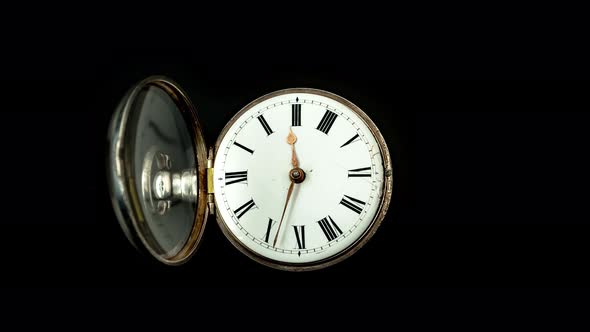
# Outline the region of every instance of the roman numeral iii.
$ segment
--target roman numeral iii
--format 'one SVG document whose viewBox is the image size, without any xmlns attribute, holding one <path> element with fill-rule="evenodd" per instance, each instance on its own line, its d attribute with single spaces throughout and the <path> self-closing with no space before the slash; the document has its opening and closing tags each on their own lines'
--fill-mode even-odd
<svg viewBox="0 0 590 332">
<path fill-rule="evenodd" d="M 359 214 L 362 212 L 363 208 L 366 203 L 362 201 L 344 194 L 344 198 L 341 200 L 340 204 Z"/>
<path fill-rule="evenodd" d="M 327 109 L 319 124 L 317 128 L 315 128 L 319 130 L 327 134 L 328 134 L 331 128 L 337 117 L 338 116 L 334 113 L 328 110 Z"/>
<path fill-rule="evenodd" d="M 322 220 L 318 221 L 318 223 L 329 242 L 335 239 L 340 235 L 343 234 L 343 233 L 336 223 L 333 220 L 329 215 L 327 218 L 323 218 Z"/>
<path fill-rule="evenodd" d="M 234 212 L 237 216 L 238 219 L 251 209 L 256 206 L 253 200 L 254 199 L 252 199 L 247 202 L 234 211 Z"/>
<path fill-rule="evenodd" d="M 268 135 L 272 134 L 273 132 L 272 130 L 266 121 L 263 115 L 261 115 L 258 117 L 257 118 L 265 131 L 267 134 Z"/>
<path fill-rule="evenodd" d="M 298 246 L 299 249 L 305 249 L 305 226 L 303 225 L 295 225 L 293 226 Z"/>
<path fill-rule="evenodd" d="M 247 180 L 247 171 L 239 171 L 235 172 L 226 172 L 225 175 L 225 184 L 228 185 L 245 181 Z"/>
<path fill-rule="evenodd" d="M 371 177 L 371 167 L 366 167 L 362 168 L 354 169 L 348 171 L 348 177 Z"/>
<path fill-rule="evenodd" d="M 292 104 L 292 126 L 301 126 L 301 104 Z"/>
</svg>

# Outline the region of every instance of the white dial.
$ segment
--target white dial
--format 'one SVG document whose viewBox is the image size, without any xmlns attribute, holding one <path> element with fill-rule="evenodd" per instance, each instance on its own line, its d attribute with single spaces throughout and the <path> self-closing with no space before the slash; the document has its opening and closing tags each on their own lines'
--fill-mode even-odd
<svg viewBox="0 0 590 332">
<path fill-rule="evenodd" d="M 340 97 L 318 90 L 290 88 L 261 98 L 247 106 L 227 126 L 217 148 L 214 166 L 214 189 L 219 221 L 227 234 L 250 255 L 276 264 L 299 265 L 313 265 L 336 257 L 352 248 L 368 234 L 381 208 L 385 180 L 383 150 L 370 127 L 360 115 L 362 111 Z M 303 171 L 305 178 L 299 183 L 293 182 L 290 172 L 295 168 Z M 288 141 L 291 132 L 293 137 Z"/>
</svg>

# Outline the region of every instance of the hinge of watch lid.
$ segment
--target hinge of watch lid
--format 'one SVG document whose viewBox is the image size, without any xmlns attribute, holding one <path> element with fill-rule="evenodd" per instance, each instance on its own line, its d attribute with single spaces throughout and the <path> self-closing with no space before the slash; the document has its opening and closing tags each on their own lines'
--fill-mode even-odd
<svg viewBox="0 0 590 332">
<path fill-rule="evenodd" d="M 214 178 L 213 159 L 213 148 L 211 147 L 208 152 L 207 167 L 207 202 L 209 209 L 209 215 L 213 215 L 215 210 L 214 199 L 214 187 L 213 182 Z"/>
</svg>

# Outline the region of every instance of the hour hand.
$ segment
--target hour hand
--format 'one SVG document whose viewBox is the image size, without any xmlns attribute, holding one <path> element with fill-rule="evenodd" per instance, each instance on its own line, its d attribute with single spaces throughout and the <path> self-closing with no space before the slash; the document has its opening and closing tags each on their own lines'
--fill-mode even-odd
<svg viewBox="0 0 590 332">
<path fill-rule="evenodd" d="M 297 138 L 291 129 L 290 127 L 289 132 L 289 134 L 287 138 L 287 143 L 291 145 L 292 155 L 292 159 L 291 161 L 292 165 L 294 168 L 299 167 L 298 161 L 295 150 L 295 145 L 294 145 L 297 140 Z"/>
</svg>

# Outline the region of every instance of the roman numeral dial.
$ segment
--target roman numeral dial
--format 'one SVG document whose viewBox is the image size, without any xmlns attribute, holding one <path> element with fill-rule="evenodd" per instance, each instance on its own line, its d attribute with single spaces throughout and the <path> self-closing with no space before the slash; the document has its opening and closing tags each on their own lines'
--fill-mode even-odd
<svg viewBox="0 0 590 332">
<path fill-rule="evenodd" d="M 361 213 L 366 203 L 360 200 L 344 194 L 344 198 L 341 200 L 340 204 L 341 204 L 356 213 L 359 214 Z"/>
<path fill-rule="evenodd" d="M 261 125 L 265 131 L 267 135 L 267 136 L 273 133 L 273 131 L 268 124 L 263 115 L 261 115 L 257 117 Z"/>
<path fill-rule="evenodd" d="M 356 134 L 342 145 L 341 144 L 341 148 L 342 148 L 352 143 L 357 141 L 359 138 L 359 136 L 360 135 Z"/>
<path fill-rule="evenodd" d="M 371 167 L 362 167 L 364 168 L 360 168 L 349 170 L 348 172 L 348 176 L 349 178 L 354 177 L 371 177 Z"/>
<path fill-rule="evenodd" d="M 340 228 L 329 215 L 328 217 L 321 219 L 318 223 L 321 229 L 329 242 L 335 239 L 340 235 L 344 233 L 342 231 Z"/>
<path fill-rule="evenodd" d="M 242 217 L 243 215 L 249 211 L 254 207 L 256 207 L 255 203 L 254 203 L 253 199 L 250 199 L 249 201 L 239 207 L 238 209 L 234 210 L 234 215 L 235 213 L 238 219 Z"/>
<path fill-rule="evenodd" d="M 234 142 L 234 146 L 235 145 L 244 150 L 245 151 L 249 152 L 251 154 L 255 153 L 253 152 L 255 151 L 237 142 Z"/>
<path fill-rule="evenodd" d="M 247 180 L 247 171 L 238 171 L 236 172 L 226 172 L 225 175 L 225 184 L 228 185 L 236 183 L 243 182 Z"/>
<path fill-rule="evenodd" d="M 292 126 L 301 126 L 301 104 L 292 104 Z"/>
<path fill-rule="evenodd" d="M 293 225 L 293 228 L 297 242 L 297 245 L 299 249 L 305 249 L 305 225 Z"/>
<path fill-rule="evenodd" d="M 267 228 L 264 239 L 264 242 L 269 243 L 270 235 L 272 227 L 275 223 L 276 222 L 271 219 L 272 218 L 268 218 Z"/>
<path fill-rule="evenodd" d="M 320 130 L 326 134 L 328 134 L 338 115 L 328 110 L 326 110 L 319 124 L 316 129 Z"/>
</svg>

